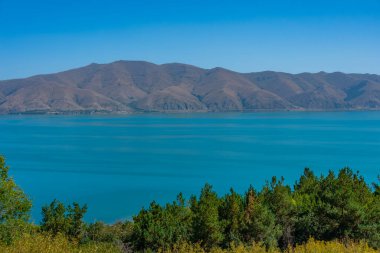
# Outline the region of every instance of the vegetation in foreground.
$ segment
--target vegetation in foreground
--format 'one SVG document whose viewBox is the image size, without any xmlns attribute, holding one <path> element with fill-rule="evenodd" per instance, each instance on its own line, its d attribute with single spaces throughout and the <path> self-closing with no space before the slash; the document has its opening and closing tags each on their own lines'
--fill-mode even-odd
<svg viewBox="0 0 380 253">
<path fill-rule="evenodd" d="M 297 253 L 338 252 L 379 252 L 380 244 L 380 189 L 379 184 L 368 185 L 360 175 L 347 168 L 341 169 L 336 176 L 332 171 L 326 176 L 317 176 L 308 168 L 293 187 L 285 184 L 283 179 L 273 178 L 258 192 L 251 185 L 244 194 L 239 194 L 232 189 L 224 196 L 218 196 L 208 183 L 202 188 L 199 196 L 192 196 L 187 202 L 180 193 L 175 201 L 162 206 L 153 201 L 147 209 L 143 209 L 130 221 L 120 222 L 110 225 L 99 222 L 89 224 L 82 221 L 88 207 L 74 203 L 68 206 L 56 200 L 42 208 L 42 222 L 37 225 L 29 222 L 31 203 L 25 194 L 8 175 L 8 170 L 4 158 L 0 156 L 0 252 L 20 253 L 27 252 L 144 252 L 253 252 L 293 252 Z"/>
</svg>

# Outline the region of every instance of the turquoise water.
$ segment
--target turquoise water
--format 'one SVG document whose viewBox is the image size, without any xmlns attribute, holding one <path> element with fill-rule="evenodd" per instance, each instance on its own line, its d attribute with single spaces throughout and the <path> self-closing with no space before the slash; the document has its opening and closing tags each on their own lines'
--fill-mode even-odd
<svg viewBox="0 0 380 253">
<path fill-rule="evenodd" d="M 33 200 L 33 219 L 38 222 L 41 206 L 56 198 L 65 202 L 77 201 L 88 204 L 89 208 L 87 217 L 87 221 L 102 220 L 109 222 L 129 218 L 153 199 L 161 203 L 173 200 L 179 191 L 183 191 L 187 197 L 192 193 L 197 193 L 205 182 L 211 183 L 217 192 L 222 194 L 228 191 L 231 186 L 243 193 L 251 183 L 258 188 L 273 175 L 284 176 L 287 182 L 293 184 L 305 167 L 310 167 L 318 174 L 348 166 L 361 172 L 369 183 L 375 182 L 380 170 L 380 112 L 285 112 L 281 113 L 179 114 L 150 114 L 119 116 L 0 116 L 0 153 L 6 156 L 7 162 L 16 181 Z"/>
</svg>

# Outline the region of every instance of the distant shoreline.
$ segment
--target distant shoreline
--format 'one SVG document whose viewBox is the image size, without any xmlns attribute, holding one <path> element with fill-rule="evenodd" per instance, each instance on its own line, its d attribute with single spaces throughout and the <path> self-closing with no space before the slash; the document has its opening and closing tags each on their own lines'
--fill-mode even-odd
<svg viewBox="0 0 380 253">
<path fill-rule="evenodd" d="M 60 112 L 54 111 L 50 112 L 29 111 L 25 112 L 9 113 L 0 114 L 0 116 L 21 115 L 79 115 L 77 116 L 84 115 L 132 115 L 155 114 L 214 114 L 218 114 L 223 113 L 227 114 L 232 113 L 265 113 L 288 112 L 290 113 L 295 112 L 331 112 L 373 112 L 380 111 L 380 108 L 372 109 L 367 108 L 359 109 L 349 109 L 330 109 L 326 110 L 318 109 L 304 109 L 292 110 L 286 109 L 282 110 L 278 109 L 266 109 L 244 110 L 240 111 L 238 110 L 234 111 L 228 110 L 230 111 L 173 111 L 141 111 L 125 112 L 111 111 L 68 111 Z"/>
</svg>

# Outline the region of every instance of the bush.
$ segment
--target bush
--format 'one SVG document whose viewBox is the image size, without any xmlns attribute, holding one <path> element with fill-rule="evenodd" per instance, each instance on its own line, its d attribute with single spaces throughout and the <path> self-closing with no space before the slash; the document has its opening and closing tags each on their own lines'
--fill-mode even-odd
<svg viewBox="0 0 380 253">
<path fill-rule="evenodd" d="M 102 222 L 96 222 L 88 225 L 86 229 L 86 241 L 107 242 L 112 243 L 121 244 L 126 241 L 130 241 L 131 236 L 133 231 L 133 223 L 129 221 L 125 222 L 118 222 L 114 224 L 110 225 L 106 224 Z"/>
<path fill-rule="evenodd" d="M 311 239 L 305 244 L 301 245 L 297 245 L 294 249 L 292 248 L 288 249 L 288 253 L 324 253 L 328 252 L 337 253 L 377 253 L 377 251 L 369 247 L 368 244 L 363 241 L 356 243 L 351 241 L 344 244 L 337 241 L 331 241 L 327 242 L 323 241 L 318 241 Z"/>
</svg>

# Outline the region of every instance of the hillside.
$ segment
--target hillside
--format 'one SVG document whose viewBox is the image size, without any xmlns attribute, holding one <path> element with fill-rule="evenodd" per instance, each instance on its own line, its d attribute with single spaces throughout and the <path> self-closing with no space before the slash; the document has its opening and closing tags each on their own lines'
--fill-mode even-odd
<svg viewBox="0 0 380 253">
<path fill-rule="evenodd" d="M 253 73 L 239 73 L 222 68 L 204 69 L 189 65 L 176 63 L 159 65 L 146 62 L 134 61 L 119 61 L 108 64 L 93 64 L 80 68 L 54 74 L 40 75 L 22 79 L 0 81 L 0 114 L 21 113 L 91 113 L 95 112 L 112 113 L 125 113 L 154 111 L 165 112 L 245 111 L 268 110 L 347 110 L 380 109 L 380 76 L 368 74 L 346 74 L 338 72 L 330 73 L 326 72 L 293 74 L 269 71 Z"/>
</svg>

